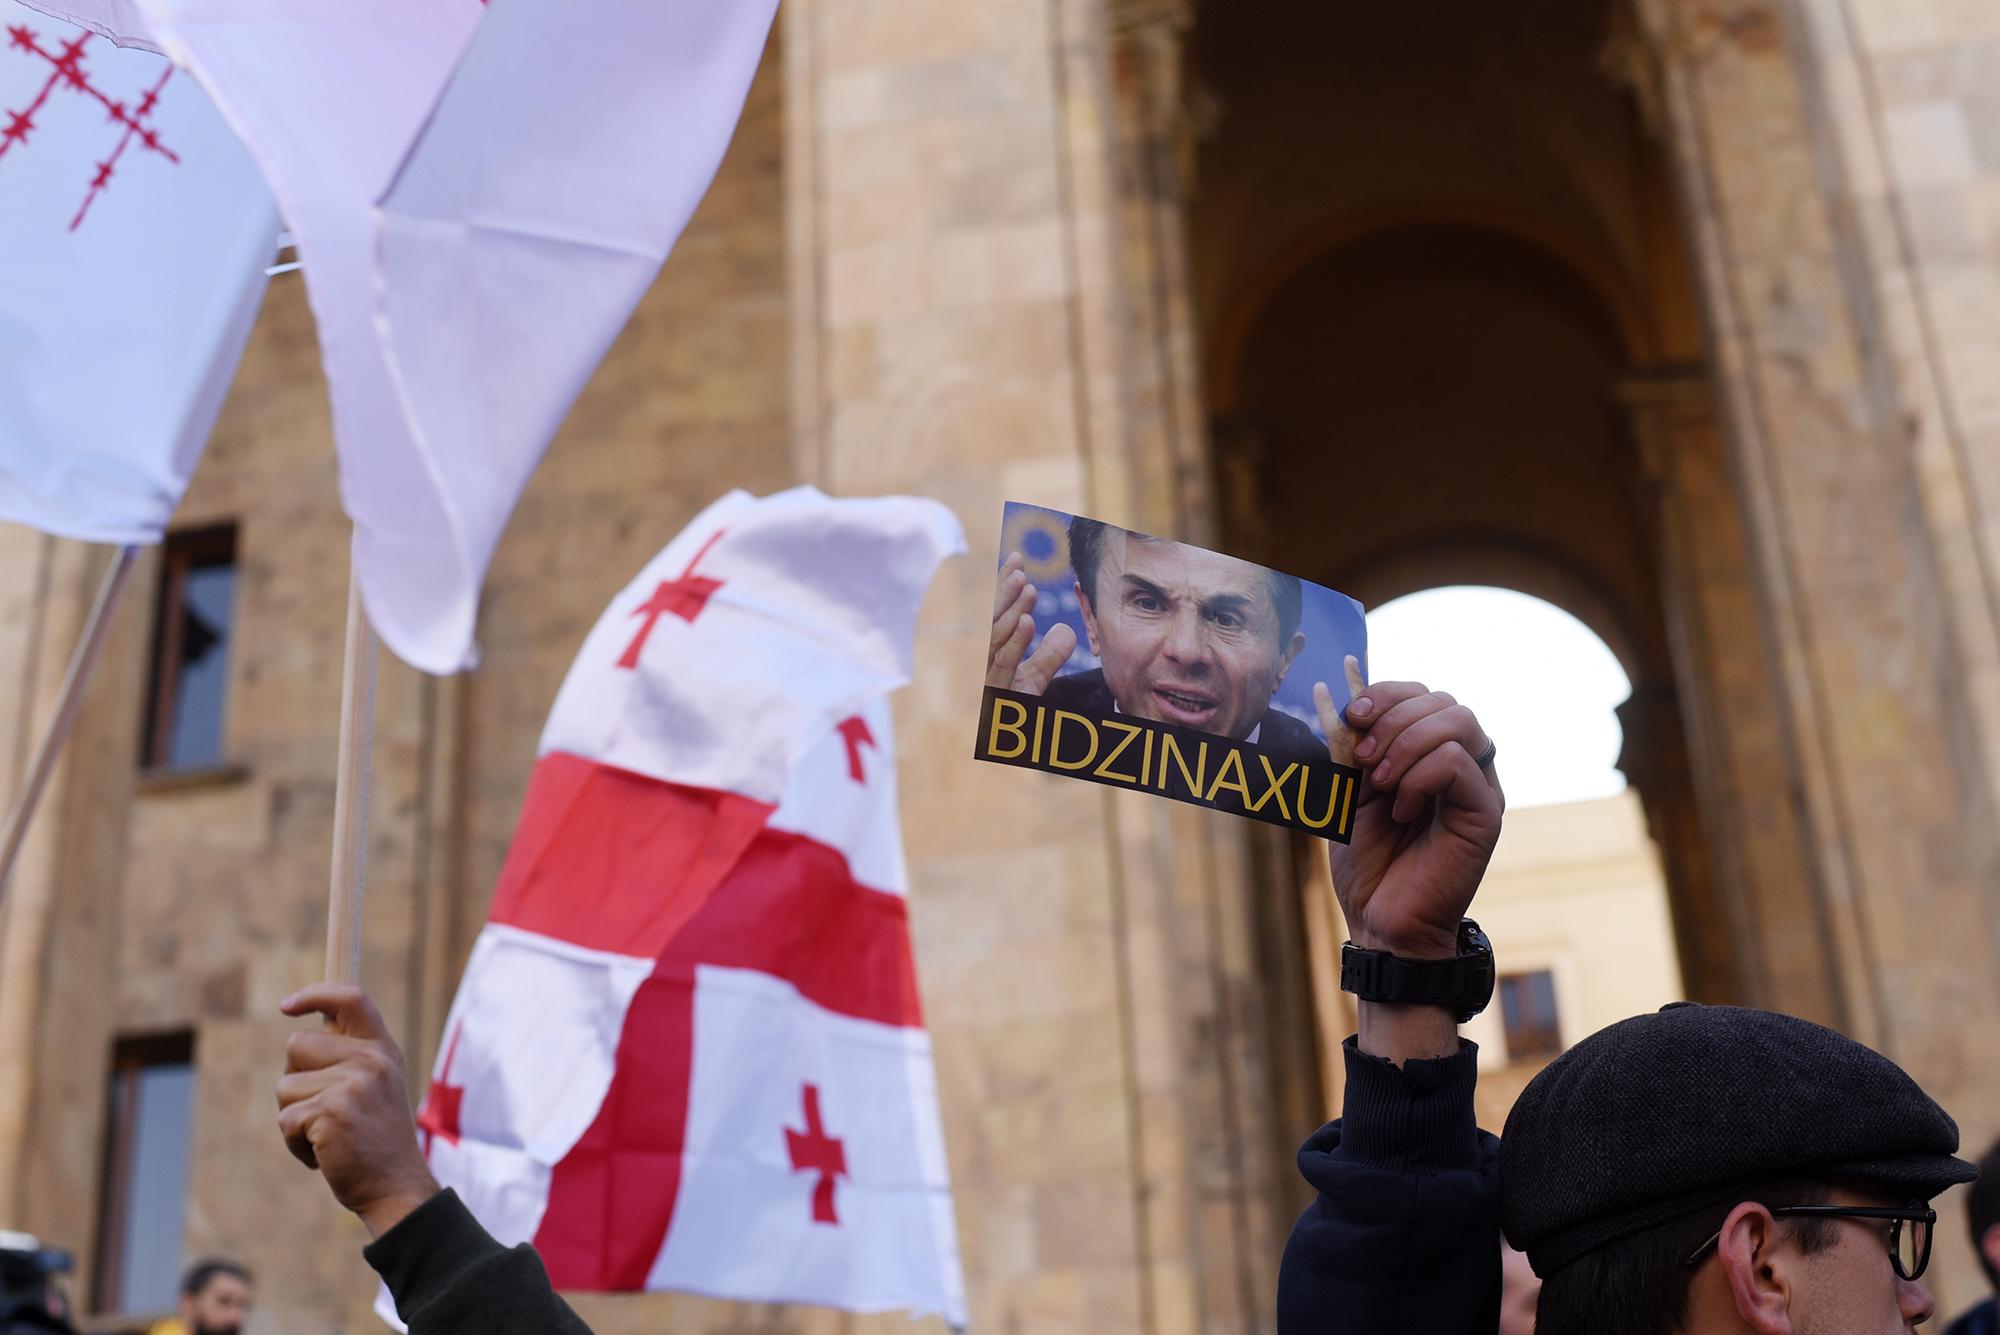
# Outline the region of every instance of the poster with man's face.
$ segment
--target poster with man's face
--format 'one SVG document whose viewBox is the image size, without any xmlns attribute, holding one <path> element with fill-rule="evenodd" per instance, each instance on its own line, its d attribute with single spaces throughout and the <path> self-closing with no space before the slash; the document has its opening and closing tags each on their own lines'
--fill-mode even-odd
<svg viewBox="0 0 2000 1335">
<path fill-rule="evenodd" d="M 1005 508 L 976 758 L 1147 791 L 1345 841 L 1359 774 L 1333 760 L 1327 743 L 1355 682 L 1365 680 L 1366 630 L 1362 606 L 1333 590 L 1224 554 L 1035 506 L 1010 501 Z"/>
</svg>

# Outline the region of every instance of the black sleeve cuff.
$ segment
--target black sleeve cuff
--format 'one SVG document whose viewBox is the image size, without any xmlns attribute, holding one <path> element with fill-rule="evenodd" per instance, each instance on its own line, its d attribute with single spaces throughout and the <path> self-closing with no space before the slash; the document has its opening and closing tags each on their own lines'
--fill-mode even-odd
<svg viewBox="0 0 2000 1335">
<path fill-rule="evenodd" d="M 1478 1045 L 1462 1039 L 1458 1053 L 1446 1058 L 1407 1061 L 1399 1068 L 1388 1060 L 1360 1053 L 1353 1036 L 1343 1043 L 1346 1082 L 1338 1151 L 1341 1157 L 1360 1164 L 1393 1171 L 1434 1173 L 1469 1167 L 1477 1163 L 1479 1142 L 1474 1109 Z"/>
<path fill-rule="evenodd" d="M 453 1190 L 442 1189 L 364 1249 L 364 1260 L 381 1275 L 404 1319 L 438 1295 L 469 1268 L 506 1251 L 473 1217 Z"/>
</svg>

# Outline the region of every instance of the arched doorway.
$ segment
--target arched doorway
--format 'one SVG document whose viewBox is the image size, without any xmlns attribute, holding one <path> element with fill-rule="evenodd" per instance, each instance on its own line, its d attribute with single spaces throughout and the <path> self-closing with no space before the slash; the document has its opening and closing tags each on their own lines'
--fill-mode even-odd
<svg viewBox="0 0 2000 1335">
<path fill-rule="evenodd" d="M 1825 960 L 1806 915 L 1793 950 L 1751 916 L 1781 910 L 1769 884 L 1811 900 L 1784 796 L 1732 788 L 1733 747 L 1768 713 L 1749 692 L 1733 717 L 1716 680 L 1757 655 L 1757 610 L 1729 581 L 1731 544 L 1743 544 L 1740 507 L 1707 403 L 1703 340 L 1660 145 L 1625 77 L 1634 44 L 1622 4 L 1576 0 L 1526 16 L 1498 8 L 1420 15 L 1274 0 L 1260 5 L 1201 7 L 1191 45 L 1192 72 L 1209 115 L 1190 228 L 1223 540 L 1234 549 L 1347 591 L 1371 605 L 1440 583 L 1496 584 L 1542 597 L 1586 621 L 1616 653 L 1631 681 L 1621 758 L 1666 867 L 1685 992 L 1702 1001 L 1754 1001 L 1780 971 L 1793 1009 L 1812 1014 Z M 1838 1014 L 1830 992 L 1817 1013 Z"/>
<path fill-rule="evenodd" d="M 1581 271 L 1536 242 L 1497 228 L 1424 221 L 1354 235 L 1293 268 L 1217 350 L 1218 454 L 1232 540 L 1274 566 L 1300 571 L 1376 605 L 1418 588 L 1448 583 L 1501 584 L 1543 597 L 1590 623 L 1618 654 L 1632 683 L 1625 766 L 1645 798 L 1688 920 L 1713 900 L 1699 824 L 1675 818 L 1695 808 L 1641 461 L 1621 413 L 1617 389 L 1636 362 L 1629 324 Z M 1723 978 L 1702 976 L 1699 947 L 1690 954 L 1689 990 L 1718 1000 L 1733 996 Z"/>
</svg>

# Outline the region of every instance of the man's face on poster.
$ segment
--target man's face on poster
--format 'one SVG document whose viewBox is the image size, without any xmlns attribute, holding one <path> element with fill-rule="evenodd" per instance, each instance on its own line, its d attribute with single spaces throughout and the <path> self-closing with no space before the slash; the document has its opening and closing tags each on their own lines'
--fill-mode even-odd
<svg viewBox="0 0 2000 1335">
<path fill-rule="evenodd" d="M 1105 533 L 1094 590 L 1077 587 L 1091 650 L 1100 658 L 1107 686 L 1123 712 L 1244 740 L 1257 725 L 1306 638 L 1295 630 L 1283 640 L 1268 571 L 1245 561 L 1173 542 L 1137 538 L 1113 528 Z"/>
</svg>

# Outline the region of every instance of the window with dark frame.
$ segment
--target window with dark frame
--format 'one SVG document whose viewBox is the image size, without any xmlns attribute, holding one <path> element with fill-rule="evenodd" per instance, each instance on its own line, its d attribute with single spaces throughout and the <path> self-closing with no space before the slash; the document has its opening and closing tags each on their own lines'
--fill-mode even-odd
<svg viewBox="0 0 2000 1335">
<path fill-rule="evenodd" d="M 193 1034 L 185 1032 L 119 1040 L 114 1047 L 110 1076 L 105 1151 L 92 1296 L 94 1309 L 105 1314 L 166 1312 L 176 1306 L 182 1261 L 181 1243 L 191 1154 L 194 1104 Z"/>
<path fill-rule="evenodd" d="M 228 664 L 237 580 L 237 533 L 232 525 L 169 534 L 162 547 L 162 565 L 156 614 L 150 689 L 141 761 L 146 770 L 170 772 L 211 768 L 222 764 L 228 681 Z"/>
<path fill-rule="evenodd" d="M 1553 974 L 1549 969 L 1500 976 L 1498 983 L 1507 1055 L 1513 1061 L 1553 1058 L 1564 1051 Z"/>
</svg>

